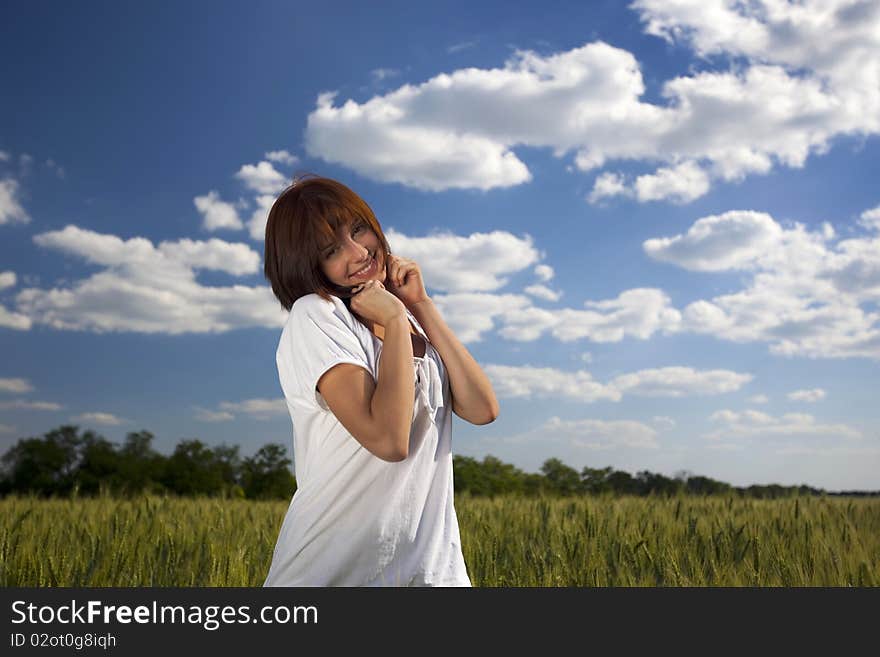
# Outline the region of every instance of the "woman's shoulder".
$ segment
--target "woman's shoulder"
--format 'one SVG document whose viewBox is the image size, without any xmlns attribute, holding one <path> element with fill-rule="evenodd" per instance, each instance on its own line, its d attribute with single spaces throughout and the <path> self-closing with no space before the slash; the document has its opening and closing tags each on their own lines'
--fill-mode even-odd
<svg viewBox="0 0 880 657">
<path fill-rule="evenodd" d="M 348 309 L 339 297 L 331 295 L 329 300 L 325 299 L 316 293 L 311 293 L 298 298 L 294 303 L 290 312 L 290 322 L 296 322 L 308 318 L 313 320 L 334 321 L 341 321 L 348 325 L 352 324 L 353 317 Z"/>
</svg>

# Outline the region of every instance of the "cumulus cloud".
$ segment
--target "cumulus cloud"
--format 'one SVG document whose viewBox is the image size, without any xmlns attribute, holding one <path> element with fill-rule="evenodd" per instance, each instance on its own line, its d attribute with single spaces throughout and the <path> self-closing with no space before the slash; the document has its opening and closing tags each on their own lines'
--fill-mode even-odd
<svg viewBox="0 0 880 657">
<path fill-rule="evenodd" d="M 603 399 L 619 401 L 622 395 L 617 389 L 595 381 L 588 371 L 566 372 L 552 368 L 524 366 L 519 367 L 489 364 L 485 366 L 484 370 L 491 381 L 496 394 L 501 398 L 565 398 L 576 401 L 591 402 Z"/>
<path fill-rule="evenodd" d="M 529 267 L 539 260 L 540 255 L 529 235 L 519 237 L 505 231 L 494 231 L 490 233 L 473 233 L 467 237 L 441 232 L 422 237 L 410 237 L 389 227 L 384 233 L 394 253 L 417 261 L 432 288 L 446 292 L 478 292 L 496 290 L 509 283 L 506 276 Z"/>
<path fill-rule="evenodd" d="M 817 436 L 823 438 L 834 437 L 852 439 L 857 439 L 863 437 L 860 431 L 845 424 L 824 424 L 817 422 L 812 415 L 799 413 L 790 413 L 777 417 L 762 412 L 751 410 L 740 412 L 725 409 L 711 414 L 710 420 L 722 425 L 718 430 L 708 433 L 704 437 L 711 440 L 782 436 Z"/>
<path fill-rule="evenodd" d="M 619 401 L 625 395 L 669 397 L 716 395 L 736 391 L 751 380 L 753 376 L 726 370 L 696 370 L 686 367 L 672 367 L 642 370 L 618 376 L 606 383 L 594 380 L 591 374 L 584 370 L 569 372 L 547 367 L 513 366 L 490 364 L 483 367 L 492 382 L 496 394 L 501 398 L 566 398 L 574 401 L 591 402 L 602 400 Z"/>
<path fill-rule="evenodd" d="M 370 71 L 371 76 L 375 82 L 380 82 L 384 80 L 392 77 L 396 77 L 400 75 L 400 71 L 396 69 L 390 68 L 378 68 Z"/>
<path fill-rule="evenodd" d="M 17 278 L 15 272 L 9 271 L 0 272 L 0 290 L 10 287 L 13 287 L 16 283 Z"/>
<path fill-rule="evenodd" d="M 623 175 L 612 172 L 603 172 L 595 178 L 593 189 L 586 199 L 591 203 L 596 203 L 606 198 L 617 196 L 632 196 L 632 191 L 628 186 Z"/>
<path fill-rule="evenodd" d="M 700 219 L 683 235 L 647 240 L 643 245 L 647 254 L 656 259 L 696 271 L 744 271 L 752 276 L 748 286 L 738 292 L 692 302 L 683 309 L 680 330 L 709 334 L 719 338 L 739 342 L 763 341 L 769 343 L 771 352 L 780 355 L 819 358 L 863 357 L 880 358 L 880 315 L 861 306 L 880 301 L 880 238 L 871 234 L 835 242 L 835 231 L 828 223 L 812 231 L 797 222 L 785 228 L 767 214 L 748 211 L 733 211 Z"/>
<path fill-rule="evenodd" d="M 869 230 L 880 232 L 880 204 L 872 209 L 864 211 L 860 216 L 860 224 L 864 227 Z"/>
<path fill-rule="evenodd" d="M 299 158 L 285 150 L 268 151 L 264 155 L 265 159 L 271 162 L 275 162 L 288 165 L 292 165 L 298 162 Z"/>
<path fill-rule="evenodd" d="M 527 445 L 539 442 L 544 452 L 552 445 L 553 449 L 560 448 L 572 448 L 575 452 L 588 451 L 604 451 L 618 449 L 658 449 L 657 432 L 653 427 L 637 421 L 588 419 L 566 420 L 553 416 L 541 425 L 531 430 L 511 435 L 487 439 L 482 442 L 509 445 Z"/>
<path fill-rule="evenodd" d="M 657 427 L 662 430 L 669 430 L 675 427 L 676 423 L 674 419 L 670 417 L 666 416 L 654 416 L 651 421 Z"/>
<path fill-rule="evenodd" d="M 534 269 L 535 274 L 541 282 L 547 282 L 554 277 L 555 273 L 552 267 L 548 265 L 544 264 L 539 264 Z"/>
<path fill-rule="evenodd" d="M 264 241 L 269 212 L 273 206 L 276 196 L 272 195 L 260 195 L 255 198 L 256 208 L 253 212 L 247 225 L 250 238 L 256 241 Z"/>
<path fill-rule="evenodd" d="M 221 200 L 217 191 L 212 190 L 207 195 L 194 197 L 194 204 L 199 212 L 203 215 L 203 229 L 210 231 L 225 229 L 239 230 L 244 227 L 234 205 Z"/>
<path fill-rule="evenodd" d="M 805 389 L 793 391 L 787 395 L 788 399 L 796 401 L 815 402 L 825 398 L 826 394 L 825 390 L 820 388 L 815 388 L 813 389 Z"/>
<path fill-rule="evenodd" d="M 276 194 L 283 190 L 289 183 L 288 179 L 274 168 L 271 162 L 267 161 L 262 161 L 255 165 L 247 164 L 243 165 L 235 175 L 235 177 L 243 181 L 247 188 L 252 190 L 260 194 Z"/>
<path fill-rule="evenodd" d="M 45 162 L 45 166 L 54 173 L 60 179 L 64 179 L 66 175 L 64 168 L 55 162 L 52 158 L 48 158 Z"/>
<path fill-rule="evenodd" d="M 538 298 L 550 301 L 557 301 L 562 297 L 561 293 L 542 285 L 532 285 L 526 287 L 524 290 L 526 293 Z"/>
<path fill-rule="evenodd" d="M 554 416 L 550 418 L 542 428 L 543 431 L 556 434 L 564 439 L 568 439 L 573 447 L 591 450 L 608 450 L 618 448 L 641 449 L 656 449 L 660 447 L 656 439 L 657 433 L 652 427 L 636 421 L 624 420 L 607 421 L 594 419 L 564 420 Z"/>
<path fill-rule="evenodd" d="M 238 402 L 221 402 L 218 407 L 223 411 L 231 413 L 240 413 L 245 414 L 256 420 L 268 420 L 281 415 L 286 415 L 288 411 L 285 399 L 281 398 L 277 399 L 263 399 L 257 398 L 245 400 Z"/>
<path fill-rule="evenodd" d="M 647 369 L 615 377 L 611 382 L 612 386 L 624 393 L 634 395 L 660 397 L 675 397 L 722 394 L 738 390 L 752 379 L 752 375 L 721 369 L 700 371 L 687 367 L 667 367 L 656 369 Z"/>
<path fill-rule="evenodd" d="M 755 404 L 765 404 L 769 402 L 769 398 L 766 395 L 760 394 L 759 395 L 755 395 L 748 398 L 748 402 Z"/>
<path fill-rule="evenodd" d="M 880 14 L 875 5 L 844 0 L 786 4 L 758 1 L 746 3 L 648 0 L 634 4 L 647 32 L 690 47 L 700 56 L 721 56 L 716 62 L 731 62 L 729 70 L 700 70 L 662 82 L 660 103 L 644 102 L 645 85 L 638 60 L 629 52 L 599 41 L 544 56 L 520 49 L 496 69 L 471 67 L 440 73 L 418 84 L 408 84 L 359 104 L 350 98 L 336 104 L 337 91 L 321 92 L 308 119 L 305 137 L 308 154 L 348 167 L 369 178 L 430 190 L 507 187 L 531 181 L 531 173 L 515 151 L 517 147 L 545 147 L 561 158 L 573 153 L 574 166 L 585 172 L 618 160 L 662 165 L 628 186 L 614 173 L 597 177 L 590 201 L 625 193 L 639 200 L 669 200 L 683 204 L 706 193 L 713 179 L 731 181 L 770 171 L 775 166 L 802 167 L 809 155 L 826 152 L 835 136 L 880 134 Z"/>
<path fill-rule="evenodd" d="M 231 413 L 227 411 L 213 411 L 209 409 L 205 409 L 200 407 L 194 407 L 195 412 L 196 410 L 195 419 L 204 422 L 222 422 L 234 420 L 235 416 Z"/>
<path fill-rule="evenodd" d="M 652 201 L 668 199 L 676 203 L 687 203 L 707 193 L 709 189 L 709 179 L 705 172 L 693 162 L 687 161 L 673 167 L 660 168 L 653 174 L 639 176 L 635 182 L 635 194 L 639 201 Z"/>
<path fill-rule="evenodd" d="M 21 204 L 18 198 L 19 183 L 15 180 L 11 178 L 0 180 L 0 225 L 11 223 L 29 223 L 30 217 Z"/>
<path fill-rule="evenodd" d="M 588 301 L 583 304 L 590 310 L 569 308 L 547 309 L 535 307 L 524 297 L 510 300 L 513 305 L 499 312 L 501 325 L 498 333 L 506 339 L 520 341 L 534 341 L 546 332 L 562 342 L 569 342 L 585 338 L 595 342 L 618 342 L 627 337 L 648 338 L 658 331 L 669 333 L 677 331 L 681 319 L 680 313 L 671 307 L 669 297 L 659 289 L 631 289 L 620 294 L 617 298 L 600 301 Z"/>
<path fill-rule="evenodd" d="M 72 421 L 87 424 L 94 424 L 108 426 L 115 426 L 129 422 L 128 420 L 118 417 L 110 413 L 100 412 L 91 412 L 81 414 L 71 418 Z"/>
<path fill-rule="evenodd" d="M 719 271 L 731 269 L 743 269 L 752 266 L 771 249 L 780 245 L 783 234 L 782 228 L 767 213 L 748 211 L 730 211 L 718 216 L 712 215 L 697 220 L 685 234 L 667 238 L 648 239 L 643 245 L 644 251 L 651 257 L 657 260 L 674 264 L 687 269 L 697 271 Z"/>
<path fill-rule="evenodd" d="M 12 400 L 14 401 L 0 402 L 0 410 L 27 410 L 50 411 L 59 411 L 64 407 L 56 403 L 50 402 L 31 400 Z"/>
<path fill-rule="evenodd" d="M 286 315 L 265 285 L 204 286 L 196 281 L 195 269 L 214 269 L 234 275 L 258 272 L 260 257 L 246 245 L 226 243 L 220 240 L 164 242 L 155 247 L 148 239 L 138 237 L 127 239 L 83 229 L 70 225 L 61 230 L 37 234 L 33 240 L 38 246 L 77 255 L 92 264 L 102 267 L 100 271 L 67 287 L 48 289 L 26 288 L 16 295 L 17 310 L 34 322 L 58 329 L 96 331 L 131 331 L 151 333 L 222 332 L 237 328 L 257 326 L 277 327 L 282 325 Z"/>
<path fill-rule="evenodd" d="M 0 378 L 0 392 L 21 394 L 31 392 L 35 389 L 32 386 L 26 379 L 18 378 Z"/>
<path fill-rule="evenodd" d="M 13 329 L 16 330 L 28 330 L 31 328 L 32 324 L 31 320 L 25 315 L 9 311 L 9 310 L 2 305 L 0 305 L 0 327 Z"/>
</svg>

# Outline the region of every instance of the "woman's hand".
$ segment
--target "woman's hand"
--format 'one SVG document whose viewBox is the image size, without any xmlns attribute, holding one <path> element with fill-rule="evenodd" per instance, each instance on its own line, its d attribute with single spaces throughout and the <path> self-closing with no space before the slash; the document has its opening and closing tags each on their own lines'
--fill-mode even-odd
<svg viewBox="0 0 880 657">
<path fill-rule="evenodd" d="M 370 280 L 355 287 L 353 296 L 351 298 L 351 310 L 358 315 L 382 326 L 386 326 L 398 316 L 405 316 L 405 308 L 401 300 L 388 292 L 379 280 Z"/>
<path fill-rule="evenodd" d="M 411 308 L 416 304 L 428 299 L 421 272 L 418 265 L 411 259 L 401 258 L 391 254 L 386 254 L 386 289 L 402 301 L 407 308 Z"/>
</svg>

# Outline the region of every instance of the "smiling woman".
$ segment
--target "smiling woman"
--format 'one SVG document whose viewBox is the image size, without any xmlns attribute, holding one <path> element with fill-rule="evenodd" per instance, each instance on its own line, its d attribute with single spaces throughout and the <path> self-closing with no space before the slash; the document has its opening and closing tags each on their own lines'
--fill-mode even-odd
<svg viewBox="0 0 880 657">
<path fill-rule="evenodd" d="M 353 225 L 366 242 L 362 252 L 355 247 L 353 253 L 362 264 L 366 263 L 365 253 L 380 259 L 381 267 L 385 267 L 384 256 L 390 253 L 389 245 L 372 210 L 360 197 L 347 187 L 331 179 L 307 175 L 299 178 L 279 195 L 272 207 L 266 229 L 264 274 L 271 284 L 274 293 L 285 309 L 289 310 L 297 299 L 312 292 L 329 301 L 331 294 L 348 301 L 355 286 L 364 280 L 350 277 L 345 269 L 347 250 L 361 243 L 351 241 L 345 235 Z"/>
<path fill-rule="evenodd" d="M 280 194 L 270 211 L 266 227 L 265 272 L 279 301 L 290 313 L 279 342 L 275 361 L 293 425 L 297 489 L 282 524 L 265 586 L 471 586 L 464 561 L 453 497 L 451 428 L 452 412 L 481 425 L 497 417 L 497 402 L 484 373 L 442 319 L 426 293 L 418 264 L 393 255 L 372 210 L 360 197 L 339 182 L 319 177 L 304 177 Z"/>
</svg>

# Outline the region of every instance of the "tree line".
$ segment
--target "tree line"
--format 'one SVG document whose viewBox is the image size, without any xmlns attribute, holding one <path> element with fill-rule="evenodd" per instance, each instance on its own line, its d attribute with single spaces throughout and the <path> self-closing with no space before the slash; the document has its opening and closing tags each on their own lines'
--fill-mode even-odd
<svg viewBox="0 0 880 657">
<path fill-rule="evenodd" d="M 104 493 L 120 496 L 128 496 L 145 492 L 186 496 L 216 496 L 252 499 L 289 499 L 296 490 L 296 481 L 290 470 L 292 462 L 284 446 L 276 443 L 265 444 L 253 456 L 241 458 L 238 446 L 219 445 L 212 448 L 197 439 L 180 441 L 170 455 L 163 455 L 152 448 L 153 434 L 148 431 L 130 432 L 120 446 L 89 430 L 82 433 L 76 425 L 64 425 L 39 437 L 22 438 L 0 458 L 0 497 L 13 493 L 63 497 L 74 494 L 88 496 Z M 636 474 L 605 468 L 585 467 L 579 472 L 556 458 L 546 459 L 538 473 L 527 473 L 490 455 L 479 461 L 471 457 L 454 455 L 454 491 L 474 496 L 517 495 L 556 495 L 565 496 L 606 493 L 636 495 L 734 495 L 761 498 L 774 498 L 793 495 L 835 494 L 807 486 L 754 485 L 742 488 L 706 477 L 683 472 L 672 478 L 645 470 Z M 878 495 L 856 491 L 836 494 L 861 495 Z"/>
</svg>

